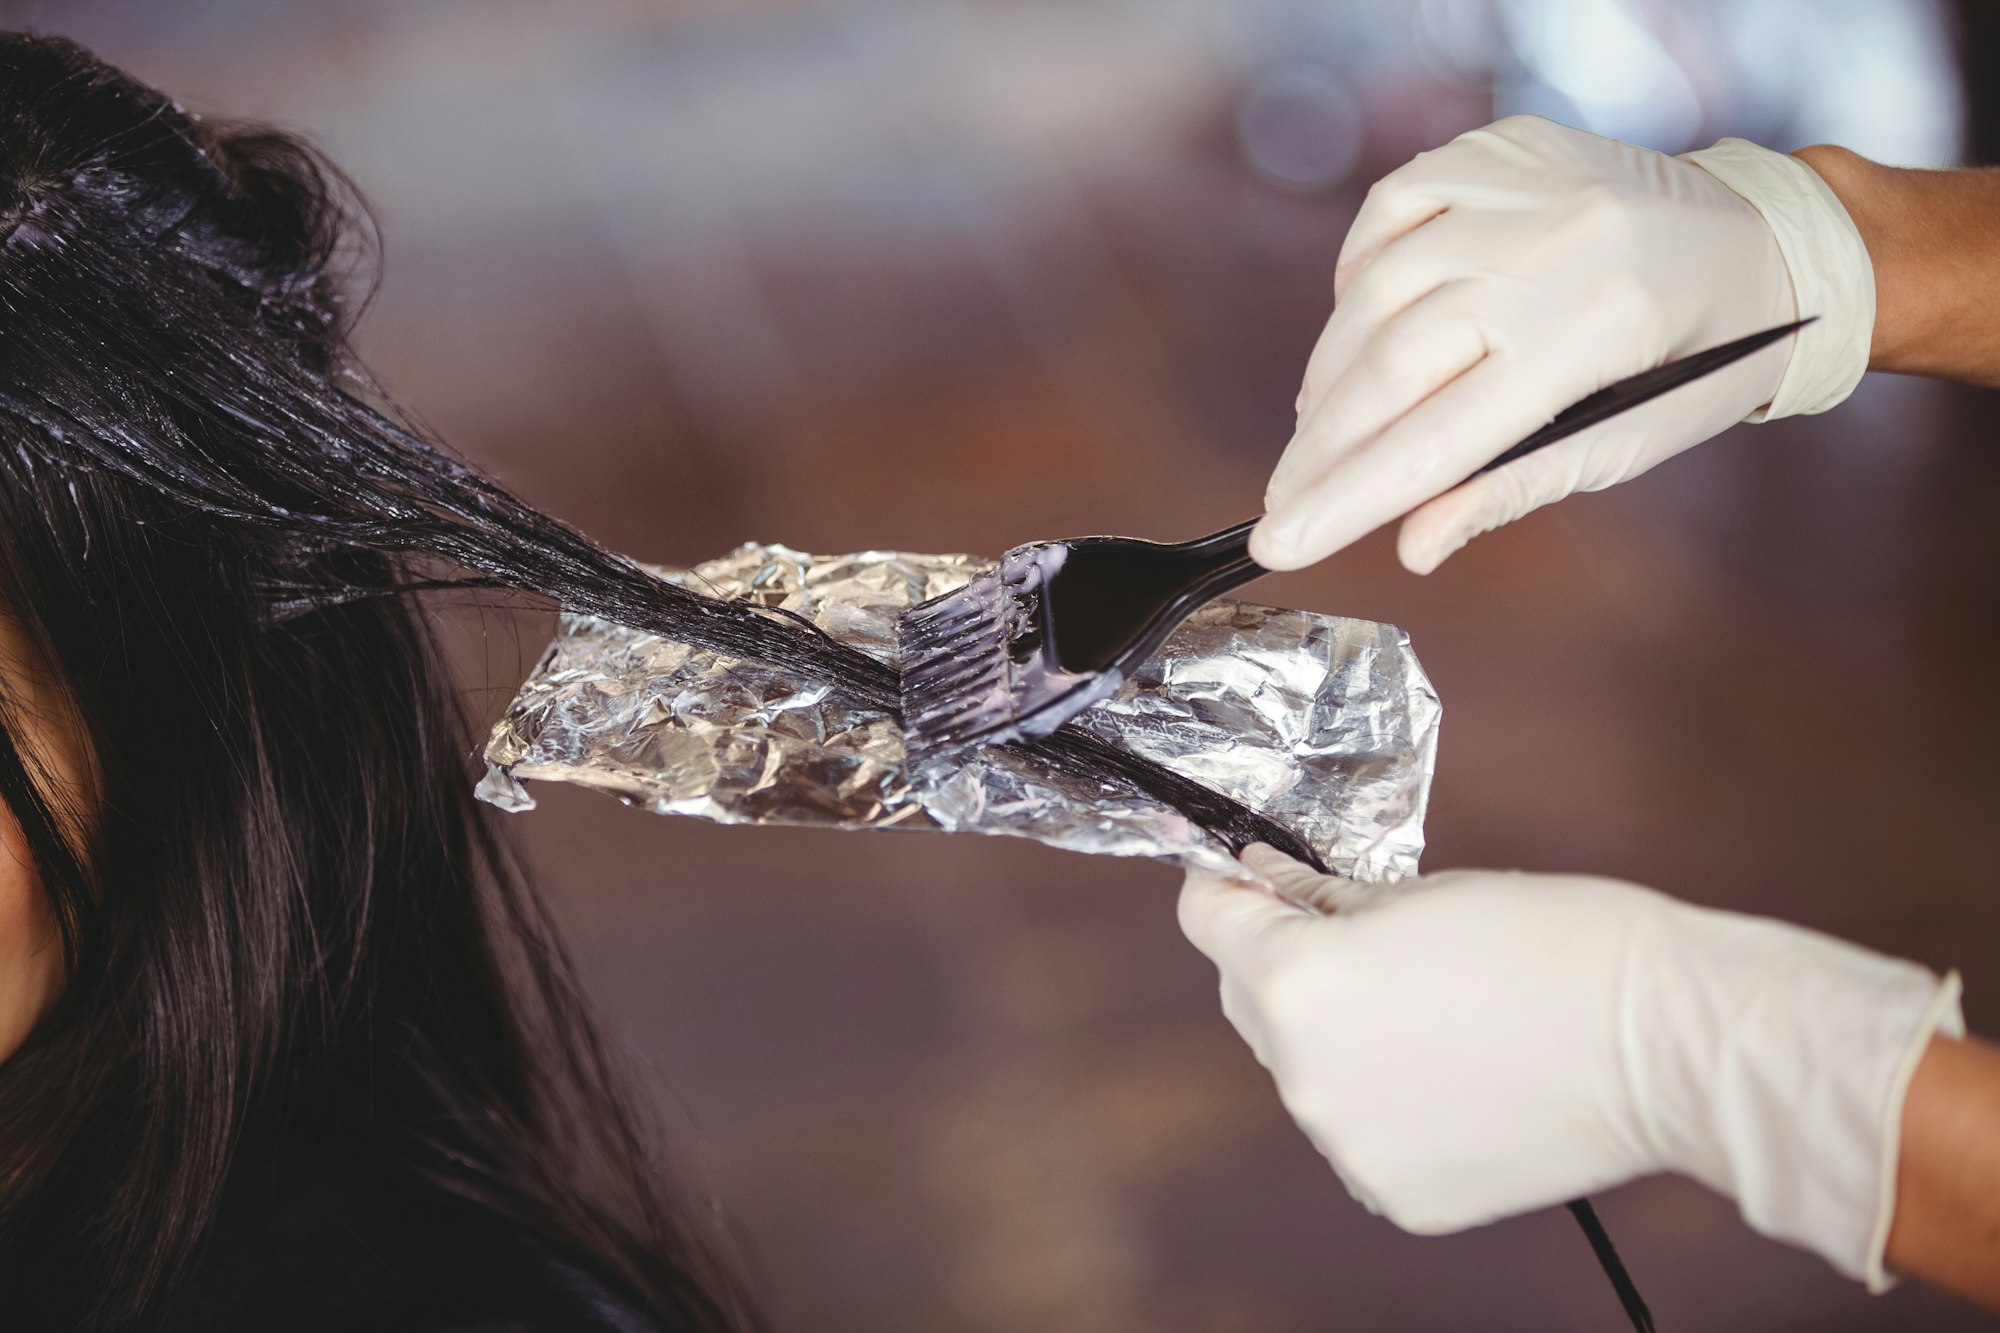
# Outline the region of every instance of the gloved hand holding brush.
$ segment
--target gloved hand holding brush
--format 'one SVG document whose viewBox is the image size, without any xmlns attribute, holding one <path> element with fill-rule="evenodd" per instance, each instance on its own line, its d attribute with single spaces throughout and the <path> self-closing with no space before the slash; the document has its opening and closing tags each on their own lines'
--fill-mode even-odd
<svg viewBox="0 0 2000 1333">
<path fill-rule="evenodd" d="M 1265 518 L 1251 539 L 1250 553 L 1268 569 L 1310 565 L 1391 520 L 1403 518 L 1399 554 L 1409 569 L 1427 573 L 1472 537 L 1571 493 L 1619 483 L 1744 419 L 1822 411 L 1845 399 L 1868 366 L 1876 298 L 1869 253 L 1839 198 L 1803 161 L 1733 139 L 1681 159 L 1520 115 L 1467 134 L 1389 174 L 1372 188 L 1345 241 L 1334 276 L 1336 307 L 1311 357 L 1298 403 L 1298 428 L 1268 484 Z M 1461 486 L 1462 480 L 1582 396 L 1668 360 L 1809 314 L 1818 318 L 1794 339 Z"/>
</svg>

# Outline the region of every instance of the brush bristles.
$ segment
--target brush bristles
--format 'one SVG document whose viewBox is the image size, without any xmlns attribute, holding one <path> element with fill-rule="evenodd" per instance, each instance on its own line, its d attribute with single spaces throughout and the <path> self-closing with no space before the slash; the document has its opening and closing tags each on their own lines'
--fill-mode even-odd
<svg viewBox="0 0 2000 1333">
<path fill-rule="evenodd" d="M 1021 717 L 1047 702 L 1048 671 L 1037 666 L 1042 651 L 1041 604 L 1046 581 L 1066 562 L 1069 548 L 1064 543 L 1037 543 L 1008 550 L 996 569 L 961 588 L 905 612 L 898 622 L 899 657 L 902 666 L 901 697 L 906 747 L 913 756 L 972 744 L 997 744 L 1022 737 Z"/>
<path fill-rule="evenodd" d="M 898 647 L 902 667 L 901 698 L 906 748 L 913 754 L 934 751 L 983 739 L 993 743 L 1010 738 L 1013 713 L 1010 696 L 1009 621 L 1007 610 L 1011 595 L 998 570 L 903 614 L 898 624 Z"/>
</svg>

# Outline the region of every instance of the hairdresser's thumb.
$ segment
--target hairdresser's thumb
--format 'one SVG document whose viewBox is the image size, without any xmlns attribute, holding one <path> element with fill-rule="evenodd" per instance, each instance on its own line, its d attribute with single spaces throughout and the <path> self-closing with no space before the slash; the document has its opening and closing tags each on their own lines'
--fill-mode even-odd
<svg viewBox="0 0 2000 1333">
<path fill-rule="evenodd" d="M 1313 924 L 1315 915 L 1267 889 L 1193 869 L 1187 873 L 1177 910 L 1184 935 L 1226 975 L 1247 971 L 1255 972 L 1272 964 L 1302 928 Z"/>
<path fill-rule="evenodd" d="M 1384 893 L 1385 886 L 1318 872 L 1301 862 L 1265 844 L 1253 844 L 1242 853 L 1242 863 L 1270 885 L 1278 896 L 1293 904 L 1320 915 L 1357 910 L 1377 900 Z"/>
</svg>

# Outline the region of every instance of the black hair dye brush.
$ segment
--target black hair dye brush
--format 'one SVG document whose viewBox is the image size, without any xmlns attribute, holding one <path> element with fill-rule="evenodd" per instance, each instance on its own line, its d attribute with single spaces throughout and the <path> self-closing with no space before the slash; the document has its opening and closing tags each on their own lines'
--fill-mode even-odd
<svg viewBox="0 0 2000 1333">
<path fill-rule="evenodd" d="M 1120 537 L 1090 537 L 1025 545 L 1006 552 L 996 570 L 905 612 L 897 624 L 905 743 L 914 755 L 1049 735 L 1081 711 L 1112 694 L 1188 615 L 1216 597 L 1268 573 L 1247 554 L 1253 520 L 1193 541 L 1169 544 Z M 1473 474 L 1482 475 L 1743 358 L 1812 322 L 1810 318 L 1756 333 L 1627 378 L 1586 397 Z"/>
</svg>

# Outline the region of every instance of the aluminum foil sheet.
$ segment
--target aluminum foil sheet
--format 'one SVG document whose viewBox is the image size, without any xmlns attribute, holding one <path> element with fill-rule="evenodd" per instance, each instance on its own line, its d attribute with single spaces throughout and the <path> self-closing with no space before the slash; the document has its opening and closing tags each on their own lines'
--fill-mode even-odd
<svg viewBox="0 0 2000 1333">
<path fill-rule="evenodd" d="M 1092 854 L 1154 857 L 1220 871 L 1235 865 L 1225 845 L 1166 805 L 1041 772 L 1028 757 L 999 748 L 910 768 L 893 718 L 845 699 L 837 686 L 703 651 L 587 616 L 564 615 L 555 639 L 491 733 L 479 796 L 507 810 L 534 806 L 522 780 L 562 781 L 604 790 L 650 810 L 740 824 L 795 824 L 1007 834 Z M 1294 829 L 1338 873 L 1376 882 L 1416 872 L 1441 708 L 1402 630 L 1387 625 L 1223 600 L 1193 615 L 1128 683 L 1071 723 L 1220 791 Z M 713 596 L 739 598 L 805 616 L 836 637 L 887 662 L 894 660 L 896 615 L 908 606 L 956 588 L 993 566 L 985 558 L 878 551 L 820 557 L 774 545 L 749 545 L 691 569 L 653 572 Z"/>
</svg>

